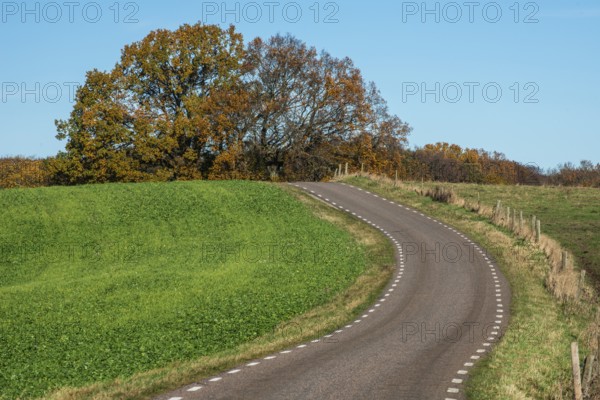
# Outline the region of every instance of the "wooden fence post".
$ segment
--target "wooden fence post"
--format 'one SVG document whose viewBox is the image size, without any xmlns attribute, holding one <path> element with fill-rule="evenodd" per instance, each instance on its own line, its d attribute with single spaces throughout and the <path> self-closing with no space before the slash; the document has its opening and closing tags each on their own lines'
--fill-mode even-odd
<svg viewBox="0 0 600 400">
<path fill-rule="evenodd" d="M 597 354 L 596 359 L 600 361 L 600 336 L 597 332 L 596 335 L 597 349 Z M 598 327 L 597 328 L 598 330 Z"/>
<path fill-rule="evenodd" d="M 502 204 L 500 200 L 497 200 L 496 208 L 495 208 L 493 217 L 497 220 L 499 217 L 501 212 L 501 208 Z"/>
<path fill-rule="evenodd" d="M 524 226 L 524 220 L 523 211 L 520 211 L 519 225 L 519 229 L 522 233 Z"/>
<path fill-rule="evenodd" d="M 593 372 L 593 377 L 599 376 L 600 374 L 600 336 L 599 332 L 600 326 L 597 324 L 599 323 L 598 316 L 600 315 L 600 311 L 597 311 L 596 314 L 595 321 L 596 325 L 595 330 L 595 337 L 591 338 L 590 339 L 590 348 L 593 349 L 593 344 L 591 343 L 595 338 L 596 344 L 596 350 L 593 354 L 595 355 L 595 360 L 598 365 L 598 369 L 597 367 Z"/>
<path fill-rule="evenodd" d="M 361 163 L 361 175 L 364 174 L 364 163 Z"/>
<path fill-rule="evenodd" d="M 349 165 L 347 162 L 345 165 L 345 175 L 348 176 L 349 174 Z"/>
<path fill-rule="evenodd" d="M 563 271 L 567 269 L 568 261 L 568 254 L 565 250 L 564 252 L 563 250 L 562 255 L 561 270 Z"/>
<path fill-rule="evenodd" d="M 596 359 L 599 360 L 600 360 L 600 334 L 599 336 L 596 332 Z M 598 329 L 597 327 L 596 329 Z"/>
<path fill-rule="evenodd" d="M 517 213 L 516 209 L 513 209 L 513 213 L 512 217 L 511 226 L 512 230 L 515 231 L 517 230 Z"/>
<path fill-rule="evenodd" d="M 511 209 L 512 208 L 508 207 L 506 209 L 506 225 L 509 226 L 511 213 Z"/>
<path fill-rule="evenodd" d="M 542 221 L 538 220 L 536 222 L 536 242 L 539 243 L 540 243 L 541 235 L 541 222 Z"/>
<path fill-rule="evenodd" d="M 589 395 L 590 384 L 592 379 L 592 374 L 594 366 L 595 356 L 591 353 L 586 359 L 583 375 L 583 395 L 587 398 Z"/>
<path fill-rule="evenodd" d="M 574 390 L 575 400 L 583 400 L 583 396 L 581 383 L 581 379 L 579 354 L 578 343 L 574 341 L 571 346 L 572 366 L 573 382 L 573 386 Z"/>
<path fill-rule="evenodd" d="M 585 283 L 586 272 L 587 271 L 583 270 L 581 272 L 578 289 L 577 294 L 577 300 L 579 301 L 583 293 L 583 291 Z"/>
<path fill-rule="evenodd" d="M 536 216 L 534 216 L 536 215 L 532 216 L 532 220 L 531 231 L 533 235 L 535 235 L 536 227 Z"/>
</svg>

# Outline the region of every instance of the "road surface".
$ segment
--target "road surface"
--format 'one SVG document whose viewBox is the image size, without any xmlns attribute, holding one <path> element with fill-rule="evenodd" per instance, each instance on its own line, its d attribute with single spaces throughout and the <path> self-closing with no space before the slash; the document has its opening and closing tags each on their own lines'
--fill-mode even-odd
<svg viewBox="0 0 600 400">
<path fill-rule="evenodd" d="M 383 232 L 395 244 L 397 265 L 393 278 L 376 302 L 354 321 L 325 337 L 245 364 L 216 376 L 158 397 L 157 400 L 231 399 L 266 400 L 316 399 L 320 400 L 411 399 L 465 399 L 464 384 L 473 365 L 488 353 L 507 327 L 510 296 L 509 286 L 492 259 L 475 243 L 458 231 L 418 212 L 358 188 L 339 183 L 307 183 L 295 185 L 334 207 L 351 214 Z"/>
</svg>

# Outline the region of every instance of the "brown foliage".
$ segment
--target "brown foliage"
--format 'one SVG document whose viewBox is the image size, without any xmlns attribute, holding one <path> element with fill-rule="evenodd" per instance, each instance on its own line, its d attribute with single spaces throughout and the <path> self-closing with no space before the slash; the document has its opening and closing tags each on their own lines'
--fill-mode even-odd
<svg viewBox="0 0 600 400">
<path fill-rule="evenodd" d="M 451 182 L 485 183 L 490 184 L 525 184 L 534 185 L 542 183 L 544 177 L 539 168 L 533 165 L 523 165 L 515 161 L 507 160 L 503 154 L 495 152 L 491 153 L 481 149 L 464 149 L 458 145 L 445 143 L 437 143 L 427 145 L 414 151 L 405 151 L 399 169 L 401 178 L 409 180 L 426 180 L 430 181 Z"/>
<path fill-rule="evenodd" d="M 183 25 L 175 31 L 159 30 L 152 32 L 141 41 L 125 47 L 120 61 L 110 73 L 92 71 L 88 73 L 86 83 L 77 93 L 77 101 L 69 121 L 57 121 L 58 139 L 68 139 L 67 152 L 61 160 L 60 175 L 66 183 L 190 179 L 199 179 L 208 173 L 216 156 L 238 141 L 239 136 L 236 115 L 243 111 L 247 100 L 246 93 L 240 89 L 244 49 L 242 37 L 232 28 L 223 31 L 217 26 Z"/>
<path fill-rule="evenodd" d="M 0 158 L 0 188 L 6 189 L 11 188 L 26 188 L 43 186 L 47 186 L 51 181 L 51 175 L 46 160 L 33 159 L 21 157 L 13 157 L 11 158 Z"/>
<path fill-rule="evenodd" d="M 338 163 L 366 158 L 372 167 L 388 171 L 397 160 L 410 128 L 397 117 L 389 114 L 386 104 L 373 84 L 366 85 L 359 71 L 349 59 L 337 59 L 325 52 L 321 53 L 290 36 L 276 36 L 266 41 L 257 38 L 244 49 L 242 37 L 231 27 L 226 31 L 218 27 L 198 24 L 183 26 L 174 31 L 156 30 L 140 41 L 125 47 L 120 61 L 111 72 L 90 71 L 86 83 L 77 93 L 77 101 L 68 121 L 57 121 L 58 139 L 68 139 L 65 154 L 61 154 L 53 164 L 57 182 L 69 184 L 97 182 L 191 179 L 300 179 L 320 180 L 330 176 Z M 361 145 L 363 154 L 355 157 Z"/>
<path fill-rule="evenodd" d="M 591 161 L 583 160 L 578 167 L 568 163 L 561 165 L 555 170 L 550 173 L 547 179 L 548 183 L 555 185 L 573 186 L 592 187 L 600 188 L 600 163 L 594 165 Z"/>
</svg>

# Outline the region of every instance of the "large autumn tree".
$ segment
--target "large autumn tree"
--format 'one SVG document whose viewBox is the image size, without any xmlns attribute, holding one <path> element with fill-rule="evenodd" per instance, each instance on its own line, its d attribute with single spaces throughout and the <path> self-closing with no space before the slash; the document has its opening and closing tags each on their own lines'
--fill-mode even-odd
<svg viewBox="0 0 600 400">
<path fill-rule="evenodd" d="M 224 148 L 230 137 L 237 134 L 236 116 L 248 103 L 245 92 L 241 85 L 244 57 L 243 37 L 231 27 L 227 30 L 214 26 L 196 24 L 183 26 L 175 31 L 159 30 L 152 32 L 141 41 L 125 47 L 120 61 L 110 73 L 94 71 L 87 74 L 86 83 L 78 90 L 76 103 L 68 121 L 57 121 L 58 139 L 68 139 L 66 154 L 59 158 L 61 164 L 57 167 L 68 182 L 136 181 L 150 179 L 199 179 L 212 165 L 213 161 Z"/>
<path fill-rule="evenodd" d="M 329 167 L 335 162 L 330 157 L 338 144 L 348 140 L 366 124 L 368 111 L 363 82 L 360 74 L 349 59 L 338 60 L 325 53 L 319 54 L 294 37 L 277 35 L 266 42 L 256 38 L 249 46 L 248 56 L 254 67 L 250 81 L 253 93 L 254 119 L 248 134 L 249 156 L 255 168 L 284 174 L 292 178 L 308 177 L 318 179 L 330 172 Z"/>
<path fill-rule="evenodd" d="M 247 134 L 248 158 L 254 168 L 265 173 L 283 174 L 287 179 L 311 179 L 318 180 L 330 175 L 339 162 L 351 161 L 357 157 L 357 149 L 354 144 L 366 135 L 375 140 L 370 140 L 369 151 L 373 152 L 376 147 L 385 148 L 391 145 L 396 149 L 402 146 L 410 129 L 398 118 L 389 114 L 386 104 L 373 84 L 365 84 L 362 75 L 349 58 L 338 59 L 325 52 L 319 53 L 294 37 L 277 35 L 266 42 L 259 38 L 250 43 L 247 56 L 252 69 L 249 79 L 253 102 L 253 122 Z M 385 154 L 392 158 L 397 155 Z"/>
</svg>

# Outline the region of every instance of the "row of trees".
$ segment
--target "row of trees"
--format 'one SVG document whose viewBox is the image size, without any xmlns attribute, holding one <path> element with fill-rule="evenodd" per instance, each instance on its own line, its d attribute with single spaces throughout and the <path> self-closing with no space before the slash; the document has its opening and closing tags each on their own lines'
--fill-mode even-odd
<svg viewBox="0 0 600 400">
<path fill-rule="evenodd" d="M 496 152 L 490 152 L 480 149 L 463 148 L 455 144 L 441 143 L 427 145 L 410 153 L 403 164 L 407 166 L 402 174 L 405 179 L 412 180 L 427 180 L 449 182 L 461 182 L 495 184 L 515 184 L 536 185 L 545 183 L 545 176 L 538 166 L 534 164 L 523 164 L 507 159 L 504 154 Z"/>
<path fill-rule="evenodd" d="M 256 39 L 246 46 L 234 27 L 224 30 L 216 26 L 197 24 L 183 26 L 174 31 L 156 30 L 139 42 L 124 47 L 120 60 L 111 72 L 91 71 L 78 93 L 70 119 L 56 122 L 59 140 L 67 140 L 65 152 L 58 155 L 51 164 L 53 178 L 62 184 L 194 179 L 260 179 L 319 180 L 331 174 L 337 163 L 354 157 L 386 165 L 398 161 L 411 127 L 392 114 L 374 84 L 367 84 L 349 58 L 338 59 L 325 52 L 319 53 L 292 36 L 276 36 L 266 41 Z"/>
<path fill-rule="evenodd" d="M 552 185 L 578 186 L 595 187 L 600 188 L 600 163 L 594 164 L 588 160 L 583 160 L 578 167 L 571 163 L 566 163 L 551 171 L 550 172 L 545 182 Z"/>
<path fill-rule="evenodd" d="M 526 164 L 507 159 L 504 154 L 497 152 L 491 152 L 481 149 L 463 148 L 457 145 L 442 142 L 434 144 L 429 144 L 414 150 L 403 150 L 400 162 L 395 166 L 395 170 L 374 170 L 394 177 L 397 171 L 400 178 L 404 180 L 415 181 L 423 180 L 427 181 L 476 183 L 487 184 L 538 185 L 600 187 L 600 163 L 595 165 L 590 161 L 582 161 L 579 166 L 568 163 L 560 165 L 557 168 L 545 171 L 534 163 Z"/>
<path fill-rule="evenodd" d="M 46 186 L 55 183 L 52 178 L 49 167 L 50 159 L 33 159 L 21 157 L 0 158 L 0 188 L 6 189 L 15 188 L 24 188 Z"/>
<path fill-rule="evenodd" d="M 525 165 L 509 160 L 501 153 L 490 153 L 483 150 L 463 149 L 459 146 L 442 143 L 438 143 L 414 150 L 405 149 L 398 153 L 400 157 L 397 163 L 381 163 L 376 159 L 351 157 L 346 160 L 355 172 L 362 168 L 364 171 L 386 174 L 393 178 L 397 171 L 400 179 L 414 181 L 466 182 L 471 183 L 570 186 L 594 187 L 600 188 L 600 163 L 595 165 L 589 161 L 584 161 L 578 166 L 569 163 L 561 165 L 557 168 L 544 172 L 535 165 Z M 33 187 L 61 184 L 54 171 L 56 159 L 0 158 L 0 188 Z"/>
</svg>

